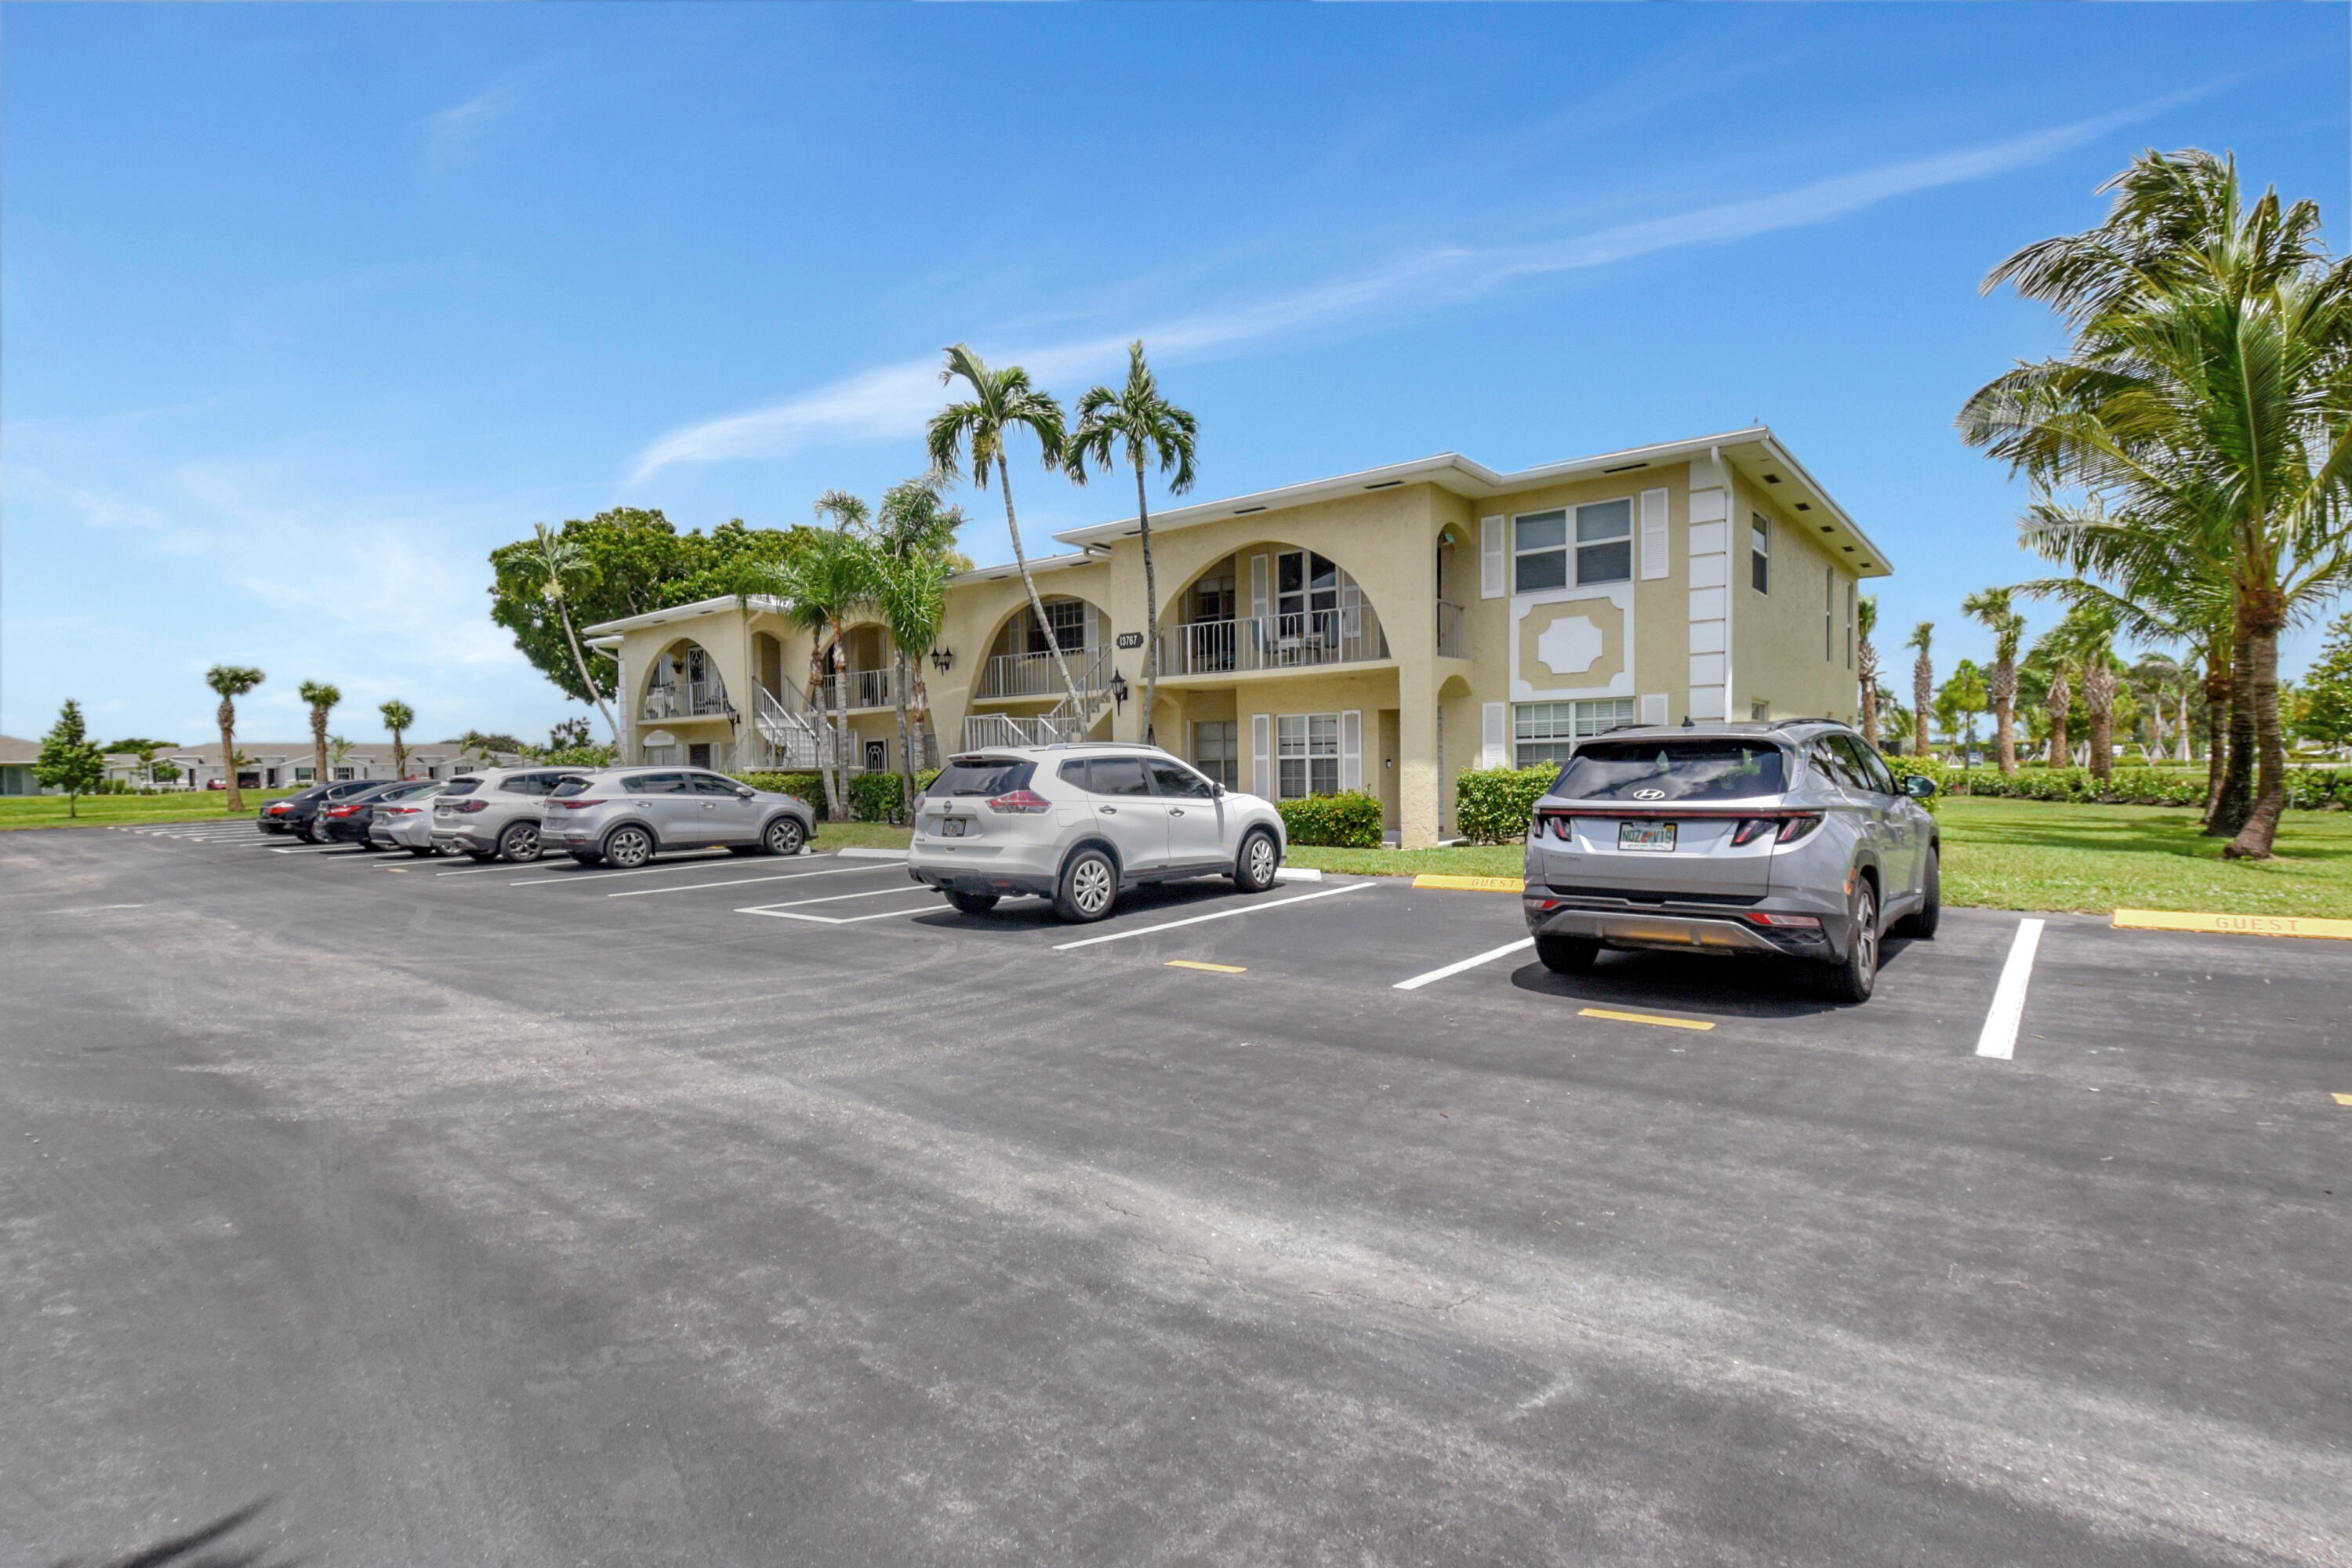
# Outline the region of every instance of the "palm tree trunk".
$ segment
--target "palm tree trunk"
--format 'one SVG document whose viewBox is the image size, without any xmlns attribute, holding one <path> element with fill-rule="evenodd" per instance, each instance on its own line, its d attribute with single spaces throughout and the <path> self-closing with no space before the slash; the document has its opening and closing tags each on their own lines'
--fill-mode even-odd
<svg viewBox="0 0 2352 1568">
<path fill-rule="evenodd" d="M 2251 625 L 2252 705 L 2259 767 L 2259 784 L 2247 821 L 2222 852 L 2227 858 L 2270 858 L 2273 854 L 2274 837 L 2285 799 L 2285 755 L 2278 697 L 2277 637 L 2285 619 L 2283 597 L 2267 584 L 2242 597 L 2241 625 Z"/>
<path fill-rule="evenodd" d="M 902 806 L 910 819 L 915 789 L 915 770 L 908 718 L 908 659 L 904 650 L 894 648 L 894 674 L 893 688 L 901 766 Z"/>
<path fill-rule="evenodd" d="M 2231 698 L 2231 677 L 2218 658 L 2209 652 L 2203 685 L 2207 701 L 2208 791 L 2203 817 L 2209 826 L 2218 811 L 2226 783 L 2227 732 Z"/>
<path fill-rule="evenodd" d="M 825 650 L 820 646 L 822 628 L 814 634 L 810 668 L 810 698 L 817 721 L 820 745 L 816 760 L 821 791 L 824 796 L 828 819 L 835 823 L 845 820 L 840 811 L 832 764 L 837 752 L 833 723 L 829 714 L 825 672 Z"/>
<path fill-rule="evenodd" d="M 1997 729 L 1996 742 L 1996 761 L 1999 771 L 2005 776 L 2013 775 L 2017 765 L 2014 717 L 2017 675 L 2013 661 L 2004 658 L 1997 661 L 1992 673 L 1991 684 Z"/>
<path fill-rule="evenodd" d="M 1155 565 L 1150 529 L 1144 468 L 1139 458 L 1134 466 L 1138 490 L 1139 538 L 1147 587 L 1146 681 L 1142 712 L 1142 739 L 1148 743 L 1153 743 L 1152 715 L 1160 668 L 1160 646 L 1158 638 Z"/>
<path fill-rule="evenodd" d="M 2086 662 L 2084 676 L 2084 692 L 2090 718 L 2090 737 L 2089 771 L 2093 778 L 2105 784 L 2112 775 L 2113 701 L 2116 680 L 2111 665 L 2102 656 Z"/>
<path fill-rule="evenodd" d="M 2072 693 L 2067 671 L 2063 661 L 2053 665 L 2049 690 L 2044 702 L 2044 711 L 2050 725 L 2047 764 L 2053 769 L 2065 766 L 2069 759 L 2068 730 L 2072 705 Z"/>
<path fill-rule="evenodd" d="M 1928 725 L 1933 700 L 1933 669 L 1928 655 L 1923 650 L 1914 668 L 1914 698 L 1915 754 L 1923 757 L 1928 756 L 1930 748 Z"/>
<path fill-rule="evenodd" d="M 327 734 L 327 713 L 325 709 L 313 705 L 310 714 L 310 724 L 314 743 L 314 783 L 325 783 L 328 779 Z"/>
<path fill-rule="evenodd" d="M 1084 712 L 1076 684 L 1068 668 L 1057 638 L 1047 620 L 1027 562 L 1018 530 L 1009 479 L 1009 469 L 1001 450 L 997 458 L 999 479 L 1007 516 L 1008 531 L 1021 576 L 1036 622 L 1045 634 L 1056 668 L 1062 679 L 1071 710 L 1075 715 Z"/>
<path fill-rule="evenodd" d="M 216 719 L 221 733 L 226 784 L 227 791 L 226 809 L 230 814 L 242 813 L 243 804 L 238 784 L 234 741 L 235 711 L 231 700 L 224 697 L 216 714 Z"/>
<path fill-rule="evenodd" d="M 568 605 L 563 599 L 557 599 L 559 615 L 583 684 L 592 700 L 605 718 L 615 747 L 619 744 L 617 725 L 612 710 L 606 703 L 585 662 L 582 648 L 568 613 Z"/>
<path fill-rule="evenodd" d="M 2227 754 L 2221 792 L 2205 830 L 2206 835 L 2234 838 L 2250 819 L 2253 807 L 2253 779 L 2257 738 L 2253 672 L 2254 654 L 2252 637 L 2242 616 L 2233 637 Z"/>
<path fill-rule="evenodd" d="M 1879 744 L 1879 718 L 1876 657 L 1871 640 L 1866 637 L 1861 639 L 1858 655 L 1863 731 L 1865 741 L 1875 751 Z"/>
<path fill-rule="evenodd" d="M 827 657 L 828 686 L 833 699 L 833 717 L 828 730 L 831 774 L 827 786 L 838 821 L 850 821 L 856 816 L 848 795 L 845 742 L 847 731 L 848 693 L 846 679 L 848 664 L 840 619 L 836 617 L 831 628 L 832 644 Z"/>
<path fill-rule="evenodd" d="M 392 730 L 395 776 L 403 780 L 406 778 L 405 771 L 406 752 L 401 731 Z"/>
<path fill-rule="evenodd" d="M 908 659 L 909 678 L 909 721 L 915 748 L 910 765 L 919 773 L 928 764 L 929 747 L 925 743 L 926 727 L 929 712 L 927 684 L 921 673 L 922 656 Z"/>
</svg>

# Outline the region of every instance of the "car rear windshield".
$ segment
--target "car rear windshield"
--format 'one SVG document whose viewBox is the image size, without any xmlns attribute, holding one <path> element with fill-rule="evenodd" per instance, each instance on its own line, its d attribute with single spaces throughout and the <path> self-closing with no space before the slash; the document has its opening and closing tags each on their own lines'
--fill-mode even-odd
<svg viewBox="0 0 2352 1568">
<path fill-rule="evenodd" d="M 1782 793 L 1785 785 L 1782 750 L 1771 742 L 1734 737 L 1589 742 L 1577 750 L 1549 793 L 1557 797 L 1574 800 L 1685 801 L 1733 800 Z"/>
<path fill-rule="evenodd" d="M 950 796 L 996 796 L 1027 787 L 1034 776 L 1035 763 L 1014 758 L 970 757 L 952 758 L 926 793 Z"/>
<path fill-rule="evenodd" d="M 563 798 L 576 796 L 586 792 L 591 785 L 591 780 L 580 777 L 569 777 L 559 784 L 551 793 L 551 798 Z"/>
<path fill-rule="evenodd" d="M 478 778 L 465 777 L 447 781 L 443 786 L 442 794 L 452 795 L 463 795 L 471 794 L 478 788 L 480 782 Z"/>
</svg>

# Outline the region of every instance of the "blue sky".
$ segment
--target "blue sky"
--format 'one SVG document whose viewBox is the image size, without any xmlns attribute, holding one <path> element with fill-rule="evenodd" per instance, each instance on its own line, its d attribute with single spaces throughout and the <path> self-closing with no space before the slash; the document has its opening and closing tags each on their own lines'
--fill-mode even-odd
<svg viewBox="0 0 2352 1568">
<path fill-rule="evenodd" d="M 679 527 L 799 521 L 825 488 L 872 494 L 919 469 L 939 347 L 962 338 L 1065 397 L 1119 373 L 1127 337 L 1144 335 L 1167 389 L 1202 421 L 1201 499 L 1454 449 L 1501 468 L 1767 421 L 1895 558 L 1884 622 L 1937 621 L 1939 664 L 1985 649 L 1956 611 L 1962 592 L 2042 571 L 2011 543 L 2020 489 L 1954 437 L 1949 420 L 1970 389 L 2060 341 L 2045 312 L 1977 286 L 2006 253 L 2098 220 L 2097 185 L 2142 145 L 2234 148 L 2253 180 L 2318 199 L 2339 236 L 2351 177 L 2347 13 L 2342 6 L 547 7 L 11 6 L 0 79 L 0 730 L 37 736 L 70 694 L 101 731 L 197 742 L 211 729 L 202 669 L 223 659 L 267 668 L 244 732 L 299 735 L 300 679 L 342 687 L 341 732 L 374 740 L 373 706 L 399 695 L 435 738 L 472 726 L 535 734 L 572 711 L 486 617 L 487 551 L 530 528 L 622 503 L 661 508 Z M 1014 474 L 1026 534 L 1123 516 L 1115 487 L 1079 490 L 1034 468 Z M 976 559 L 1010 558 L 993 493 L 966 497 Z"/>
</svg>

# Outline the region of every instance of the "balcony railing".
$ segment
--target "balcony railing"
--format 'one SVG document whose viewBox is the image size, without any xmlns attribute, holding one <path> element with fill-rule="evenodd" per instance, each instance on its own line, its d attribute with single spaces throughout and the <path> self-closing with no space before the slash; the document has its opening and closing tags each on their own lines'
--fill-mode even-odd
<svg viewBox="0 0 2352 1568">
<path fill-rule="evenodd" d="M 1162 675 L 1176 676 L 1314 667 L 1388 658 L 1388 650 L 1376 621 L 1360 608 L 1182 624 L 1162 639 Z"/>
<path fill-rule="evenodd" d="M 1463 606 L 1441 600 L 1436 602 L 1436 653 L 1438 657 L 1460 658 L 1468 657 L 1465 612 Z"/>
<path fill-rule="evenodd" d="M 1061 697 L 1066 694 L 1051 652 L 1031 652 L 992 656 L 988 660 L 974 697 L 982 700 Z M 1107 679 L 1108 666 L 1090 657 L 1085 648 L 1067 648 L 1063 651 L 1073 679 L 1083 691 L 1090 689 L 1089 683 Z"/>
<path fill-rule="evenodd" d="M 889 707 L 893 705 L 892 670 L 887 668 L 847 671 L 845 676 L 828 677 L 823 683 L 827 706 L 834 710 Z"/>
<path fill-rule="evenodd" d="M 648 721 L 729 715 L 732 710 L 723 684 L 715 678 L 649 687 L 639 717 Z"/>
</svg>

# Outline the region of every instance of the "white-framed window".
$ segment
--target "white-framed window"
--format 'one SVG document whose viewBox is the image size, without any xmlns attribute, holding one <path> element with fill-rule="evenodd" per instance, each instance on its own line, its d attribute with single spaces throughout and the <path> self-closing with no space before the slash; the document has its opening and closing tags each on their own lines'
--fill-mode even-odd
<svg viewBox="0 0 2352 1568">
<path fill-rule="evenodd" d="M 1082 650 L 1086 646 L 1086 604 L 1080 599 L 1067 598 L 1045 602 L 1045 621 L 1041 626 L 1033 611 L 1029 620 L 1026 651 L 1033 653 L 1049 653 L 1056 645 L 1065 654 Z M 1047 628 L 1052 632 L 1050 644 L 1047 636 Z"/>
<path fill-rule="evenodd" d="M 1632 580 L 1633 500 L 1625 498 L 1513 518 L 1513 592 L 1521 593 Z"/>
<path fill-rule="evenodd" d="M 1834 662 L 1835 567 L 1824 567 L 1824 660 Z"/>
<path fill-rule="evenodd" d="M 1192 760 L 1195 766 L 1211 780 L 1222 784 L 1229 789 L 1239 789 L 1239 746 L 1237 720 L 1218 721 L 1194 721 Z"/>
<path fill-rule="evenodd" d="M 1751 585 L 1756 592 L 1769 594 L 1770 527 L 1769 519 L 1760 513 L 1752 513 L 1751 518 Z"/>
<path fill-rule="evenodd" d="M 645 763 L 649 765 L 676 764 L 679 760 L 679 747 L 675 744 L 664 745 L 646 745 L 642 747 Z"/>
<path fill-rule="evenodd" d="M 315 775 L 314 769 L 310 766 L 297 766 L 293 771 L 294 781 L 300 784 L 308 784 L 313 782 Z"/>
<path fill-rule="evenodd" d="M 1849 670 L 1853 668 L 1856 612 L 1857 583 L 1849 579 L 1846 586 L 1844 627 L 1845 666 Z"/>
<path fill-rule="evenodd" d="M 1750 702 L 1750 722 L 1769 722 L 1770 719 L 1770 705 L 1769 700 L 1756 699 Z"/>
<path fill-rule="evenodd" d="M 332 771 L 336 781 L 352 781 L 356 779 L 357 775 L 354 768 L 348 766 L 337 766 Z"/>
<path fill-rule="evenodd" d="M 1513 706 L 1514 765 L 1526 767 L 1548 762 L 1565 764 L 1575 742 L 1636 721 L 1636 698 L 1520 703 Z"/>
<path fill-rule="evenodd" d="M 1289 799 L 1338 793 L 1340 783 L 1340 714 L 1326 713 L 1277 715 L 1276 724 L 1277 799 Z"/>
</svg>

